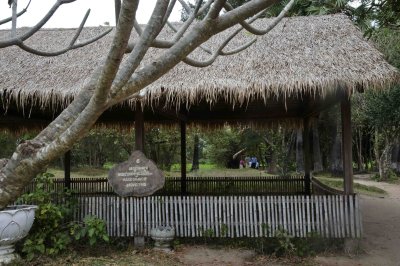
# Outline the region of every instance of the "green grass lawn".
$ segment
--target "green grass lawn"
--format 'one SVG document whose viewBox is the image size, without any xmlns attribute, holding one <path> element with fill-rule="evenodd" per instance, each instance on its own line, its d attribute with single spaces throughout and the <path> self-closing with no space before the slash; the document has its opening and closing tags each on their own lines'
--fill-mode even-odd
<svg viewBox="0 0 400 266">
<path fill-rule="evenodd" d="M 109 170 L 100 168 L 95 168 L 83 167 L 85 168 L 73 169 L 71 171 L 71 177 L 80 177 L 84 178 L 91 177 L 104 177 L 108 175 Z M 52 174 L 57 178 L 64 178 L 64 170 L 57 168 L 48 168 L 47 171 L 48 172 Z"/>
<path fill-rule="evenodd" d="M 229 169 L 218 166 L 214 164 L 201 164 L 199 170 L 191 172 L 190 170 L 192 165 L 188 163 L 187 168 L 187 176 L 197 176 L 202 177 L 206 176 L 221 177 L 244 176 L 242 177 L 251 176 L 272 176 L 263 170 L 254 169 L 250 168 L 238 169 Z M 71 177 L 104 177 L 108 175 L 108 169 L 99 168 L 95 168 L 83 167 L 85 168 L 71 169 Z M 175 164 L 171 167 L 171 171 L 163 171 L 166 176 L 180 176 L 180 164 Z M 57 168 L 48 168 L 47 172 L 54 174 L 56 178 L 64 178 L 64 170 Z"/>
<path fill-rule="evenodd" d="M 230 169 L 219 166 L 215 164 L 201 164 L 198 170 L 191 172 L 192 164 L 187 164 L 187 176 L 195 176 L 202 177 L 206 176 L 219 177 L 223 177 L 244 176 L 242 177 L 251 176 L 269 176 L 271 175 L 265 172 L 266 171 L 251 168 L 237 169 Z M 171 171 L 164 171 L 166 176 L 180 176 L 180 164 L 175 164 L 171 167 Z"/>
</svg>

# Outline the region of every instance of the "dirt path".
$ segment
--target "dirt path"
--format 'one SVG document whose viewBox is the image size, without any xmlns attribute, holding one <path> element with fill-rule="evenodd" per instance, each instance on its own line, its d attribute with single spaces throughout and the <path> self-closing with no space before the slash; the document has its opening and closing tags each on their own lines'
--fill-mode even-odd
<svg viewBox="0 0 400 266">
<path fill-rule="evenodd" d="M 361 241 L 361 248 L 364 253 L 353 257 L 346 256 L 336 257 L 317 257 L 316 260 L 320 265 L 365 265 L 400 266 L 400 185 L 396 184 L 380 183 L 364 179 L 357 179 L 356 182 L 367 185 L 375 186 L 383 189 L 388 192 L 388 195 L 382 198 L 365 196 L 361 196 L 361 206 L 364 231 L 363 237 Z"/>
<path fill-rule="evenodd" d="M 189 246 L 180 251 L 176 254 L 179 256 L 181 262 L 185 265 L 191 265 L 195 266 L 206 265 L 228 265 L 235 266 L 248 265 L 252 265 L 252 262 L 256 256 L 255 252 L 250 250 L 230 249 L 225 248 L 221 249 L 212 249 L 206 246 Z"/>
</svg>

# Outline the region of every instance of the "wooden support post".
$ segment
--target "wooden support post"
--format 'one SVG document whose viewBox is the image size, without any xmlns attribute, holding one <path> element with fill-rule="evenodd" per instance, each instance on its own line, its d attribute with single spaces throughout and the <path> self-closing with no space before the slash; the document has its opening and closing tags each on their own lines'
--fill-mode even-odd
<svg viewBox="0 0 400 266">
<path fill-rule="evenodd" d="M 310 133 L 310 121 L 309 117 L 305 117 L 303 121 L 303 145 L 304 165 L 304 169 L 305 177 L 304 175 L 305 181 L 305 194 L 307 195 L 311 195 L 311 164 Z"/>
<path fill-rule="evenodd" d="M 342 100 L 341 105 L 341 109 L 342 131 L 342 156 L 343 160 L 344 182 L 344 192 L 349 195 L 354 193 L 353 188 L 353 179 L 352 156 L 352 144 L 351 121 L 351 102 L 348 96 Z"/>
<path fill-rule="evenodd" d="M 64 184 L 65 188 L 70 189 L 71 189 L 71 174 L 70 176 L 71 168 L 71 152 L 69 149 L 64 155 Z"/>
<path fill-rule="evenodd" d="M 180 122 L 181 138 L 181 195 L 185 195 L 187 194 L 186 181 L 186 121 L 181 120 Z"/>
<path fill-rule="evenodd" d="M 144 152 L 144 120 L 143 113 L 140 102 L 137 102 L 136 104 L 135 115 L 135 149 Z"/>
<path fill-rule="evenodd" d="M 138 150 L 144 153 L 144 115 L 141 104 L 140 102 L 136 102 L 135 111 L 135 150 Z M 144 245 L 144 236 L 143 231 L 139 230 L 144 221 L 143 222 L 143 217 L 144 216 L 140 215 L 135 219 L 138 219 L 136 223 L 139 228 L 134 237 L 134 246 L 137 247 L 143 247 Z M 139 213 L 140 211 L 140 205 L 139 207 Z"/>
</svg>

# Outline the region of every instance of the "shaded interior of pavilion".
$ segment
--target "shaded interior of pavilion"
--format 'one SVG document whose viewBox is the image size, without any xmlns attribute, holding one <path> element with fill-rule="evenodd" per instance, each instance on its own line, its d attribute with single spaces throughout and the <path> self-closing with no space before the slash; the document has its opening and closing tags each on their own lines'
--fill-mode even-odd
<svg viewBox="0 0 400 266">
<path fill-rule="evenodd" d="M 197 104 L 193 104 L 188 108 L 182 105 L 178 108 L 174 106 L 166 108 L 162 100 L 160 106 L 150 105 L 141 106 L 141 102 L 136 102 L 134 109 L 127 105 L 118 107 L 105 112 L 98 121 L 99 127 L 115 126 L 134 129 L 135 139 L 135 149 L 144 151 L 146 134 L 146 130 L 155 127 L 179 127 L 180 135 L 180 176 L 167 179 L 166 187 L 155 195 L 280 195 L 291 194 L 310 195 L 314 193 L 330 193 L 328 188 L 312 178 L 311 126 L 317 119 L 321 112 L 336 105 L 340 105 L 342 126 L 342 150 L 344 187 L 342 191 L 333 191 L 337 194 L 353 194 L 351 119 L 351 95 L 338 90 L 323 97 L 305 94 L 298 94 L 293 97 L 250 101 L 235 107 L 223 100 L 211 106 L 205 101 L 201 101 Z M 277 130 L 281 127 L 293 129 L 301 129 L 303 136 L 304 174 L 293 176 L 258 177 L 251 179 L 219 178 L 209 179 L 205 178 L 187 177 L 186 132 L 188 127 L 195 127 L 205 130 L 220 128 L 226 125 L 237 126 L 254 127 L 260 129 L 271 128 Z M 29 118 L 24 118 L 18 110 L 11 107 L 8 111 L 8 116 L 2 120 L 4 125 L 12 129 L 13 122 L 28 128 L 43 127 L 51 122 L 51 117 L 46 117 L 51 110 L 32 110 Z M 64 155 L 64 180 L 58 180 L 68 188 L 75 187 L 73 182 L 79 182 L 71 174 L 71 150 Z M 213 186 L 221 188 L 229 184 L 236 186 L 245 186 L 253 181 L 253 189 L 255 184 L 259 188 L 252 191 L 234 188 L 217 191 L 207 188 L 206 182 L 212 182 Z M 278 190 L 271 184 L 275 182 Z M 286 186 L 294 186 L 290 189 Z M 240 180 L 245 182 L 234 182 Z"/>
<path fill-rule="evenodd" d="M 297 193 L 308 195 L 312 194 L 312 170 L 311 127 L 321 112 L 335 105 L 340 105 L 342 125 L 342 148 L 344 188 L 343 186 L 343 194 L 353 194 L 351 119 L 351 96 L 339 91 L 337 91 L 323 98 L 315 97 L 306 94 L 284 99 L 269 99 L 265 102 L 258 100 L 249 102 L 244 105 L 233 108 L 230 104 L 222 101 L 211 107 L 205 102 L 178 110 L 153 107 L 149 108 L 142 108 L 138 102 L 133 115 L 135 120 L 134 124 L 135 132 L 135 148 L 143 151 L 144 145 L 146 123 L 152 124 L 161 123 L 178 126 L 180 130 L 180 157 L 181 171 L 179 183 L 180 195 L 199 195 L 199 192 L 188 188 L 188 183 L 198 183 L 195 177 L 187 179 L 186 154 L 186 128 L 192 126 L 200 127 L 204 129 L 229 125 L 233 126 L 238 125 L 262 128 L 273 128 L 277 130 L 281 127 L 287 128 L 302 129 L 303 136 L 304 174 L 300 177 L 301 181 Z M 281 192 L 263 190 L 265 195 L 272 194 L 291 194 L 295 191 L 289 192 L 283 184 Z M 292 182 L 286 177 L 281 176 L 281 182 Z M 221 182 L 235 182 L 227 178 L 219 180 Z M 264 186 L 265 182 L 259 182 L 257 186 Z M 203 194 L 207 194 L 206 188 Z"/>
</svg>

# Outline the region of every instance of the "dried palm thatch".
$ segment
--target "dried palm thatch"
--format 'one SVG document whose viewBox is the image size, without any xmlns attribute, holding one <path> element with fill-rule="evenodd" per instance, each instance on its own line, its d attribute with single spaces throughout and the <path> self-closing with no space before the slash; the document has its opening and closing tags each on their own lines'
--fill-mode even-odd
<svg viewBox="0 0 400 266">
<path fill-rule="evenodd" d="M 339 91 L 349 95 L 360 89 L 382 89 L 400 80 L 398 70 L 388 64 L 372 44 L 365 40 L 360 32 L 345 15 L 330 15 L 326 16 L 292 17 L 286 18 L 266 36 L 259 37 L 256 43 L 246 50 L 236 55 L 220 57 L 212 66 L 198 69 L 181 63 L 167 74 L 141 91 L 142 106 L 171 108 L 177 110 L 183 105 L 188 108 L 202 103 L 212 107 L 221 102 L 228 103 L 233 107 L 244 106 L 254 101 L 263 102 L 267 107 L 270 99 L 284 101 L 290 98 L 301 98 L 305 95 L 320 99 Z M 12 104 L 24 109 L 27 115 L 33 108 L 59 110 L 69 104 L 107 52 L 111 38 L 111 34 L 95 43 L 54 58 L 49 58 L 34 56 L 13 47 L 0 50 L 0 95 L 5 110 Z M 31 39 L 29 45 L 44 50 L 55 50 L 69 42 L 73 30 L 65 29 L 41 30 Z M 255 37 L 243 31 L 232 43 L 230 49 L 241 45 Z M 211 38 L 205 45 L 211 48 L 217 46 L 232 29 Z M 105 29 L 101 28 L 86 28 L 82 34 L 82 38 L 90 38 Z M 153 49 L 145 59 L 145 63 L 154 60 L 162 51 Z M 190 56 L 200 59 L 206 59 L 209 55 L 198 49 Z M 269 24 L 270 19 L 264 19 L 255 23 L 258 28 Z M 173 33 L 167 28 L 161 33 L 164 38 Z M 0 30 L 1 39 L 9 32 Z M 131 101 L 128 106 L 133 110 L 135 104 Z"/>
</svg>

